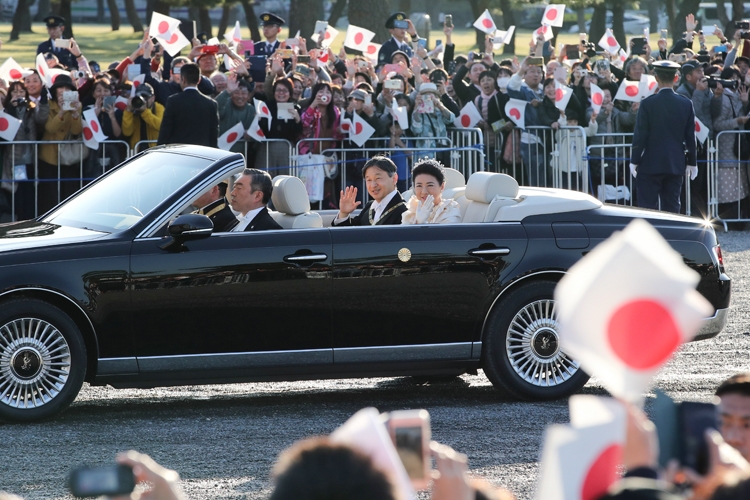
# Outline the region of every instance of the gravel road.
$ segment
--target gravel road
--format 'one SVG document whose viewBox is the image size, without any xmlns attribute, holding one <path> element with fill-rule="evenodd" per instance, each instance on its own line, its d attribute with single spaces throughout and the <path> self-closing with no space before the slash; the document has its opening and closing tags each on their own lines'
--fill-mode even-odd
<svg viewBox="0 0 750 500">
<path fill-rule="evenodd" d="M 36 425 L 0 425 L 0 488 L 28 499 L 71 498 L 64 485 L 68 470 L 80 464 L 108 465 L 118 451 L 132 448 L 149 454 L 162 464 L 180 472 L 188 498 L 195 500 L 214 498 L 267 498 L 271 488 L 270 471 L 279 452 L 300 438 L 329 433 L 360 408 L 372 405 L 382 411 L 425 407 L 431 414 L 433 438 L 468 454 L 472 474 L 512 490 L 520 500 L 533 497 L 543 430 L 547 424 L 568 422 L 567 401 L 520 403 L 501 397 L 481 372 L 476 376 L 467 375 L 444 382 L 428 382 L 407 378 L 269 383 L 134 390 L 118 390 L 85 385 L 75 404 L 56 420 Z M 656 385 L 678 400 L 708 401 L 718 383 L 733 373 L 750 369 L 748 361 L 750 342 L 748 280 L 750 276 L 750 231 L 719 234 L 729 275 L 733 278 L 733 300 L 728 326 L 718 338 L 687 345 L 657 377 Z M 600 383 L 592 379 L 582 392 L 593 394 L 606 394 Z"/>
</svg>

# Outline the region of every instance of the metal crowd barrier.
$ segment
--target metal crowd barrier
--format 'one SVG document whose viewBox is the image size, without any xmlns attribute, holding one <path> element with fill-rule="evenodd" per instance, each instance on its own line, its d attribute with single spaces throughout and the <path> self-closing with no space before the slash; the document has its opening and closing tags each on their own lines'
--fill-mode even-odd
<svg viewBox="0 0 750 500">
<path fill-rule="evenodd" d="M 709 144 L 708 192 L 707 198 L 710 218 L 723 224 L 725 232 L 728 228 L 726 223 L 739 223 L 750 222 L 750 209 L 747 205 L 746 199 L 750 194 L 750 160 L 741 160 L 742 145 L 740 140 L 744 138 L 750 143 L 750 131 L 740 130 L 728 130 L 717 133 L 715 139 Z"/>
</svg>

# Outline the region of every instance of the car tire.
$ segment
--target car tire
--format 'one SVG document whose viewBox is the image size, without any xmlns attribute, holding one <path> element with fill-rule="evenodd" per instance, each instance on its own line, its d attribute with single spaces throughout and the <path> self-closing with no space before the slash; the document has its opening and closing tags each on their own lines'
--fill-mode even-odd
<svg viewBox="0 0 750 500">
<path fill-rule="evenodd" d="M 555 283 L 550 281 L 538 281 L 524 285 L 512 291 L 494 306 L 487 321 L 483 337 L 483 369 L 494 386 L 519 399 L 532 400 L 549 400 L 567 397 L 582 388 L 589 378 L 576 362 L 559 349 L 556 314 L 553 295 Z"/>
<path fill-rule="evenodd" d="M 67 408 L 75 399 L 84 381 L 87 363 L 86 348 L 79 329 L 73 320 L 59 308 L 38 299 L 15 299 L 0 305 L 0 421 L 27 423 L 51 418 Z"/>
</svg>

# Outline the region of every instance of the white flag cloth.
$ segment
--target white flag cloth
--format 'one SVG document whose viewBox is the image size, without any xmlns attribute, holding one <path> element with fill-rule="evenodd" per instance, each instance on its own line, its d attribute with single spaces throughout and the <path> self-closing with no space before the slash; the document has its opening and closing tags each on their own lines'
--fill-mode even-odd
<svg viewBox="0 0 750 500">
<path fill-rule="evenodd" d="M 3 111 L 0 111 L 0 138 L 1 138 L 9 142 L 15 140 L 17 132 L 20 127 L 22 122 L 18 119 L 14 117 Z"/>
<path fill-rule="evenodd" d="M 711 315 L 715 308 L 695 290 L 701 276 L 685 265 L 682 258 L 649 223 L 636 218 L 621 232 L 616 233 L 598 246 L 571 268 L 555 288 L 559 324 L 560 348 L 581 364 L 582 369 L 600 380 L 613 396 L 638 403 L 651 383 L 652 377 L 682 343 L 689 341 L 700 329 L 703 319 Z"/>
<path fill-rule="evenodd" d="M 230 150 L 232 146 L 242 138 L 245 132 L 244 126 L 242 122 L 238 122 L 218 138 L 218 148 L 224 150 Z"/>
<path fill-rule="evenodd" d="M 488 9 L 485 10 L 474 23 L 473 25 L 475 28 L 488 34 L 493 34 L 497 29 L 494 21 Z"/>
<path fill-rule="evenodd" d="M 640 89 L 640 81 L 632 81 L 627 79 L 622 81 L 614 100 L 621 100 L 635 102 L 641 102 Z"/>
<path fill-rule="evenodd" d="M 655 77 L 647 74 L 643 74 L 639 83 L 639 92 L 641 99 L 643 99 L 653 94 L 657 91 L 658 87 Z"/>
<path fill-rule="evenodd" d="M 254 103 L 256 111 L 256 118 L 266 118 L 269 124 L 268 126 L 270 131 L 273 118 L 268 107 L 266 103 L 255 98 Z"/>
<path fill-rule="evenodd" d="M 157 40 L 169 54 L 173 57 L 184 48 L 190 45 L 190 42 L 179 29 L 175 29 L 167 39 L 157 37 Z"/>
<path fill-rule="evenodd" d="M 483 119 L 481 115 L 476 107 L 473 102 L 468 102 L 461 110 L 459 116 L 456 121 L 457 124 L 464 128 L 472 128 Z"/>
<path fill-rule="evenodd" d="M 327 24 L 323 37 L 323 39 L 320 43 L 322 48 L 328 48 L 332 43 L 339 33 L 339 31 Z M 314 33 L 311 37 L 313 41 L 318 42 L 320 37 L 319 38 L 319 33 Z"/>
<path fill-rule="evenodd" d="M 349 139 L 355 143 L 361 148 L 369 138 L 375 133 L 375 129 L 371 126 L 355 112 L 353 114 L 352 127 L 349 133 Z"/>
<path fill-rule="evenodd" d="M 157 12 L 153 12 L 150 24 L 149 31 L 150 36 L 155 37 L 158 39 L 162 39 L 169 40 L 171 37 L 173 32 L 177 29 L 180 24 L 179 20 L 175 18 L 161 14 Z"/>
<path fill-rule="evenodd" d="M 515 30 L 515 26 L 510 26 L 507 31 L 499 30 L 495 31 L 493 46 L 496 48 L 500 48 L 502 45 L 511 43 L 512 38 Z"/>
<path fill-rule="evenodd" d="M 373 39 L 375 35 L 372 31 L 359 27 L 350 24 L 347 30 L 344 46 L 356 50 L 364 52 L 367 48 L 367 44 Z"/>
<path fill-rule="evenodd" d="M 709 130 L 696 116 L 695 121 L 695 136 L 698 142 L 701 144 L 705 143 L 709 135 Z"/>
<path fill-rule="evenodd" d="M 32 72 L 24 70 L 11 56 L 0 66 L 0 78 L 1 78 L 8 82 L 15 80 L 19 80 L 31 73 Z"/>
<path fill-rule="evenodd" d="M 247 131 L 247 133 L 249 136 L 257 141 L 262 142 L 267 140 L 263 131 L 259 126 L 259 116 L 256 115 L 250 127 Z"/>
<path fill-rule="evenodd" d="M 615 55 L 620 51 L 620 46 L 613 34 L 611 29 L 608 28 L 598 43 L 598 45 L 609 52 L 610 54 Z"/>
<path fill-rule="evenodd" d="M 398 122 L 402 130 L 405 130 L 409 128 L 408 111 L 406 107 L 398 106 L 397 101 L 394 99 L 392 102 L 392 113 Z"/>
<path fill-rule="evenodd" d="M 572 95 L 572 89 L 564 85 L 559 83 L 561 82 L 555 81 L 555 107 L 560 110 L 564 112 Z"/>
<path fill-rule="evenodd" d="M 142 84 L 143 84 L 145 80 L 145 74 L 141 74 L 139 75 L 133 79 L 131 87 L 131 96 L 130 94 L 131 99 L 135 96 L 137 88 Z"/>
<path fill-rule="evenodd" d="M 550 26 L 546 25 L 544 25 L 534 31 L 535 37 L 536 37 L 540 35 L 543 35 L 543 39 L 544 41 L 548 41 L 552 39 L 553 37 L 553 32 Z"/>
<path fill-rule="evenodd" d="M 224 37 L 229 43 L 238 44 L 242 41 L 241 34 L 240 22 L 236 20 L 236 23 L 233 29 L 226 32 Z"/>
<path fill-rule="evenodd" d="M 541 24 L 544 24 L 555 27 L 562 27 L 563 23 L 565 8 L 565 4 L 549 4 L 546 8 L 542 18 Z"/>
<path fill-rule="evenodd" d="M 127 107 L 128 103 L 128 99 L 122 96 L 118 96 L 116 100 L 114 106 L 118 109 L 122 111 L 124 111 Z"/>
<path fill-rule="evenodd" d="M 525 108 L 528 101 L 512 98 L 505 104 L 505 112 L 508 117 L 514 122 L 517 127 L 524 129 L 525 127 Z"/>
<path fill-rule="evenodd" d="M 340 123 L 340 128 L 342 133 L 349 133 L 352 129 L 352 121 L 346 118 L 341 118 Z"/>
<path fill-rule="evenodd" d="M 603 99 L 604 95 L 603 90 L 595 84 L 591 83 L 590 87 L 591 95 L 591 102 L 593 111 L 598 114 L 600 111 L 603 103 Z"/>
<path fill-rule="evenodd" d="M 50 69 L 45 60 L 44 55 L 45 54 L 39 53 L 36 58 L 36 68 L 39 75 L 47 87 L 48 89 L 52 86 L 52 82 Z"/>
<path fill-rule="evenodd" d="M 82 134 L 86 146 L 92 149 L 97 149 L 99 143 L 108 139 L 108 137 L 103 133 L 101 125 L 94 109 L 90 108 L 83 112 L 83 125 Z"/>
</svg>

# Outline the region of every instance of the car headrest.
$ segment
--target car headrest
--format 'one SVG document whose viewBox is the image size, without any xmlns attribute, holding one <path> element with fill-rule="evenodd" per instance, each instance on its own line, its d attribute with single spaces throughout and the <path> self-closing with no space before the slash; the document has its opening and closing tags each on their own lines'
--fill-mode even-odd
<svg viewBox="0 0 750 500">
<path fill-rule="evenodd" d="M 463 174 L 459 171 L 455 169 L 449 168 L 444 168 L 443 173 L 445 180 L 445 189 L 449 189 L 461 187 L 466 186 L 466 181 Z"/>
<path fill-rule="evenodd" d="M 519 187 L 517 181 L 512 177 L 506 174 L 486 172 L 476 172 L 470 176 L 465 192 L 465 196 L 470 200 L 489 204 L 497 196 L 505 198 L 517 198 Z"/>
<path fill-rule="evenodd" d="M 272 200 L 275 210 L 290 215 L 300 215 L 311 210 L 307 191 L 304 184 L 298 177 L 283 175 L 277 175 L 273 180 L 273 185 Z"/>
</svg>

